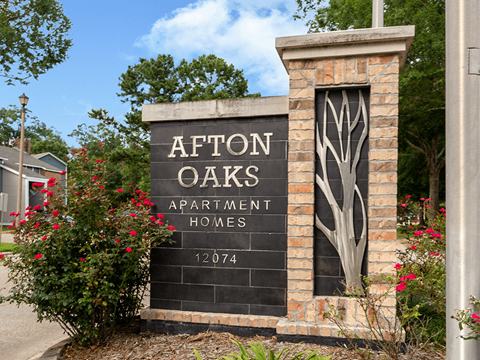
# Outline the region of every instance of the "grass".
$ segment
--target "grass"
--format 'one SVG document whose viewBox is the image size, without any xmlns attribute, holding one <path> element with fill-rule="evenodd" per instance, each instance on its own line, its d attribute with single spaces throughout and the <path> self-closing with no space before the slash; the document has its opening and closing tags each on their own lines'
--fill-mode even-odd
<svg viewBox="0 0 480 360">
<path fill-rule="evenodd" d="M 2 244 L 0 246 L 0 252 L 12 251 L 15 245 L 16 244 L 10 243 L 6 243 L 2 242 Z"/>
</svg>

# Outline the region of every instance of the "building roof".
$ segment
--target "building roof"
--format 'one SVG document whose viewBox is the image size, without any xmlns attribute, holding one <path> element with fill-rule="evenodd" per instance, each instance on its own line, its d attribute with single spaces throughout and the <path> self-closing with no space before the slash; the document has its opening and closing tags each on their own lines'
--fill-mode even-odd
<svg viewBox="0 0 480 360">
<path fill-rule="evenodd" d="M 3 146 L 0 146 L 0 157 L 3 161 L 2 167 L 15 173 L 18 174 L 19 164 L 19 160 L 20 150 L 16 148 L 11 148 Z M 28 166 L 40 168 L 49 171 L 56 172 L 60 172 L 59 169 L 38 159 L 30 154 L 24 153 L 23 162 L 24 166 Z M 47 179 L 46 177 L 40 174 L 28 169 L 24 167 L 23 172 L 24 176 L 32 178 L 43 179 Z"/>
<path fill-rule="evenodd" d="M 44 157 L 49 155 L 51 156 L 64 165 L 67 166 L 67 164 L 56 156 L 50 152 L 45 152 L 43 153 L 35 154 L 31 154 L 31 156 L 36 157 L 34 158 L 40 159 Z"/>
</svg>

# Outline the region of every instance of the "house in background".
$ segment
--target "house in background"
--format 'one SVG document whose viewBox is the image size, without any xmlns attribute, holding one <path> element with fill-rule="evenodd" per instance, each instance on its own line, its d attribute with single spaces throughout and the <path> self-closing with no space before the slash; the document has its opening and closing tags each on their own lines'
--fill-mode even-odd
<svg viewBox="0 0 480 360">
<path fill-rule="evenodd" d="M 44 201 L 44 194 L 33 191 L 33 183 L 42 183 L 46 186 L 48 179 L 53 177 L 60 181 L 65 179 L 65 175 L 61 175 L 60 173 L 67 170 L 67 164 L 50 153 L 39 154 L 31 155 L 24 151 L 23 163 L 22 186 L 22 199 L 21 203 L 22 215 L 26 207 L 31 206 L 42 205 Z M 0 146 L 0 192 L 8 194 L 7 214 L 4 214 L 3 225 L 10 224 L 14 220 L 7 215 L 16 211 L 18 182 L 19 157 L 20 153 L 20 149 Z M 28 146 L 24 147 L 28 150 Z"/>
</svg>

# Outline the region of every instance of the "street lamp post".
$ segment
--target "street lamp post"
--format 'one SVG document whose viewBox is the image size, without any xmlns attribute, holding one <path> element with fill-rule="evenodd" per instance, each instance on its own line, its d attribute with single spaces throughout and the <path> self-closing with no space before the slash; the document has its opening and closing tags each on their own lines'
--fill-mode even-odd
<svg viewBox="0 0 480 360">
<path fill-rule="evenodd" d="M 22 106 L 21 123 L 20 149 L 19 164 L 18 184 L 17 195 L 17 207 L 16 211 L 18 215 L 16 216 L 17 223 L 20 218 L 21 214 L 22 187 L 23 165 L 24 143 L 24 134 L 25 112 L 25 106 L 27 105 L 29 98 L 23 93 L 19 98 Z"/>
</svg>

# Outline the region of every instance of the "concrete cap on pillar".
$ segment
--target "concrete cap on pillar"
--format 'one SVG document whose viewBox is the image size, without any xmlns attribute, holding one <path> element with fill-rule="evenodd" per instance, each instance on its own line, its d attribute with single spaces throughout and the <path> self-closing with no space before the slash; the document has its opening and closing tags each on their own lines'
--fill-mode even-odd
<svg viewBox="0 0 480 360">
<path fill-rule="evenodd" d="M 276 38 L 276 48 L 288 73 L 288 62 L 298 60 L 314 60 L 326 58 L 354 56 L 383 55 L 394 53 L 399 54 L 399 63 L 402 68 L 404 64 L 415 33 L 415 25 L 408 26 L 388 27 L 350 30 L 308 34 L 304 35 L 280 37 Z"/>
</svg>

